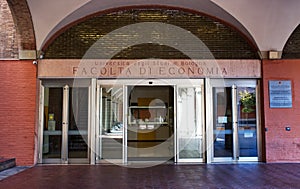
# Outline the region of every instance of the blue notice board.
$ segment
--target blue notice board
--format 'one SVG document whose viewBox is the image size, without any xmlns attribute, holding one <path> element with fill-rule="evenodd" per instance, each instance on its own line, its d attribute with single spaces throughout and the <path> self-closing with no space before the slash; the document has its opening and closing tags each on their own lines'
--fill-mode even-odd
<svg viewBox="0 0 300 189">
<path fill-rule="evenodd" d="M 291 81 L 289 80 L 270 80 L 269 83 L 269 90 L 270 104 L 270 108 L 292 108 L 292 92 Z"/>
</svg>

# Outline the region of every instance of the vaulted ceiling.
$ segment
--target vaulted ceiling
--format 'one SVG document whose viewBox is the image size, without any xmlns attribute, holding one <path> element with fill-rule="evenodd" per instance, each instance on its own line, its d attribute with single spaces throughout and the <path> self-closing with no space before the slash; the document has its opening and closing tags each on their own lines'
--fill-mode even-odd
<svg viewBox="0 0 300 189">
<path fill-rule="evenodd" d="M 252 43 L 256 45 L 260 52 L 266 52 L 270 50 L 282 51 L 288 39 L 300 22 L 300 1 L 296 0 L 291 0 L 287 1 L 281 0 L 264 1 L 258 0 L 200 0 L 191 0 L 187 1 L 177 0 L 110 0 L 29 0 L 7 0 L 12 10 L 14 18 L 17 23 L 17 27 L 21 27 L 21 35 L 28 35 L 29 31 L 34 31 L 35 43 L 36 49 L 39 50 L 44 46 L 51 37 L 64 28 L 77 21 L 93 14 L 110 10 L 122 9 L 122 7 L 150 6 L 173 7 L 205 14 L 221 20 L 237 29 L 247 37 Z M 26 26 L 19 24 L 21 19 L 26 17 L 30 17 L 33 23 Z M 20 11 L 20 7 L 27 5 L 28 13 Z M 33 45 L 27 44 L 25 42 L 23 50 L 27 48 L 31 49 Z"/>
</svg>

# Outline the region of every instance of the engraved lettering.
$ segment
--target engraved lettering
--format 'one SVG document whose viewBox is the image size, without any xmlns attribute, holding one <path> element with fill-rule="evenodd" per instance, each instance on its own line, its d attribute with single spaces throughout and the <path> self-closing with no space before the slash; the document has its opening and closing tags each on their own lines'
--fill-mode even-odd
<svg viewBox="0 0 300 189">
<path fill-rule="evenodd" d="M 198 68 L 198 74 L 203 75 L 203 68 Z"/>
<path fill-rule="evenodd" d="M 175 69 L 176 68 L 172 67 L 170 68 L 169 69 L 169 74 L 171 75 L 175 75 Z"/>
<path fill-rule="evenodd" d="M 184 68 L 179 68 L 178 71 L 179 74 L 184 74 L 185 72 Z"/>
<path fill-rule="evenodd" d="M 207 68 L 207 74 L 209 75 L 213 75 L 213 68 Z"/>
<path fill-rule="evenodd" d="M 116 75 L 116 71 L 115 73 L 113 67 L 111 67 L 110 70 L 110 75 Z"/>
<path fill-rule="evenodd" d="M 126 68 L 126 73 L 124 74 L 128 75 L 131 75 L 131 71 L 129 67 L 127 70 Z"/>
<path fill-rule="evenodd" d="M 101 69 L 100 72 L 101 75 L 106 75 L 107 73 L 107 69 L 105 67 Z"/>
<path fill-rule="evenodd" d="M 142 75 L 146 74 L 146 69 L 142 67 L 140 67 L 140 75 Z"/>
<path fill-rule="evenodd" d="M 75 75 L 77 73 L 78 69 L 78 67 L 73 67 L 73 75 Z"/>
<path fill-rule="evenodd" d="M 163 67 L 159 67 L 159 74 L 162 75 L 166 75 L 165 70 L 165 68 Z"/>
<path fill-rule="evenodd" d="M 96 75 L 97 73 L 97 68 L 96 67 L 92 67 L 91 69 L 91 73 L 92 75 Z"/>
<path fill-rule="evenodd" d="M 190 66 L 188 69 L 188 74 L 194 74 L 194 68 L 193 70 Z"/>
<path fill-rule="evenodd" d="M 87 72 L 85 68 L 83 68 L 82 71 L 82 75 L 87 75 Z"/>
<path fill-rule="evenodd" d="M 227 75 L 227 71 L 226 68 L 223 68 L 222 71 L 222 75 Z"/>
</svg>

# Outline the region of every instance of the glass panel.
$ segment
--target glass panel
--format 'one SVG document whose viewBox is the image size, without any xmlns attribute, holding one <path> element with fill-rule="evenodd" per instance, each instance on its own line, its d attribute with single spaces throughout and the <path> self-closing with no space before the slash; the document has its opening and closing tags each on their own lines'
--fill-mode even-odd
<svg viewBox="0 0 300 189">
<path fill-rule="evenodd" d="M 89 91 L 87 87 L 85 88 L 70 88 L 69 109 L 69 119 L 68 142 L 68 157 L 71 158 L 88 158 L 88 103 Z"/>
<path fill-rule="evenodd" d="M 238 100 L 237 98 L 238 108 L 238 133 L 239 149 L 240 157 L 256 157 L 258 156 L 257 147 L 257 133 L 256 110 L 256 90 L 253 86 L 253 88 L 248 87 L 246 88 L 237 88 L 237 92 Z"/>
<path fill-rule="evenodd" d="M 231 87 L 214 87 L 213 89 L 213 93 L 214 119 L 213 125 L 214 153 L 214 157 L 233 157 L 233 141 L 232 118 L 232 102 Z"/>
<path fill-rule="evenodd" d="M 43 157 L 44 159 L 55 158 L 61 158 L 62 135 L 62 109 L 63 93 L 63 89 L 61 88 L 49 88 L 45 87 L 44 90 L 44 121 L 43 144 Z"/>
<path fill-rule="evenodd" d="M 179 155 L 179 159 L 196 159 L 202 158 L 202 144 L 203 136 L 202 121 L 201 114 L 202 116 L 201 107 L 201 88 L 195 88 L 191 87 L 187 88 L 183 88 L 179 87 L 178 90 L 178 94 L 177 98 L 178 102 L 177 107 L 178 111 L 177 118 L 177 124 L 178 122 L 177 129 L 178 143 Z"/>
<path fill-rule="evenodd" d="M 128 88 L 128 114 L 129 114 L 127 131 L 128 141 L 128 160 L 143 160 L 166 161 L 174 157 L 173 122 L 174 119 L 172 111 L 174 111 L 173 107 L 174 101 L 174 88 L 169 86 L 133 86 Z"/>
<path fill-rule="evenodd" d="M 107 85 L 101 87 L 102 93 L 100 100 L 102 99 L 101 106 L 100 124 L 99 130 L 100 136 L 100 150 L 99 159 L 122 159 L 123 141 L 123 104 L 124 106 L 123 99 L 123 90 L 122 86 L 117 86 Z"/>
</svg>

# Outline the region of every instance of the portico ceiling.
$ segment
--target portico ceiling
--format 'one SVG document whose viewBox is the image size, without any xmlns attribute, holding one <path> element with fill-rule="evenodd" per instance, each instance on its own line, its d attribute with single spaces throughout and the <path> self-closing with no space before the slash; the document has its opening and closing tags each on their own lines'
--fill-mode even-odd
<svg viewBox="0 0 300 189">
<path fill-rule="evenodd" d="M 77 20 L 98 12 L 127 6 L 149 6 L 153 5 L 164 6 L 177 7 L 203 13 L 224 21 L 238 29 L 254 43 L 261 52 L 272 50 L 282 51 L 286 42 L 291 34 L 300 22 L 300 1 L 296 0 L 291 0 L 287 1 L 281 0 L 274 0 L 270 1 L 264 0 L 200 0 L 191 0 L 187 1 L 177 0 L 112 0 L 51 0 L 27 0 L 28 5 L 31 12 L 35 32 L 37 49 L 40 50 L 47 41 L 58 31 Z"/>
</svg>

